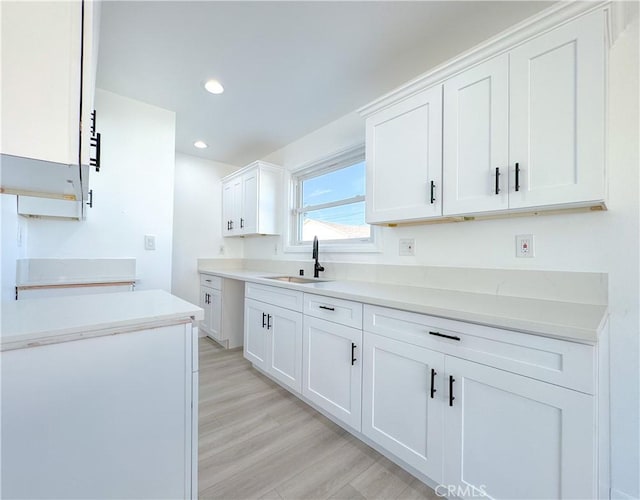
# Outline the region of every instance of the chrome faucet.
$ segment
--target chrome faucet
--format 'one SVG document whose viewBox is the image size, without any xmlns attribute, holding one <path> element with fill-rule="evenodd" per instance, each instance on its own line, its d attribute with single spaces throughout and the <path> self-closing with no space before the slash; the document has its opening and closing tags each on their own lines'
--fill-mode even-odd
<svg viewBox="0 0 640 500">
<path fill-rule="evenodd" d="M 324 272 L 324 267 L 320 264 L 318 260 L 319 254 L 318 240 L 317 236 L 314 236 L 313 245 L 312 257 L 315 261 L 314 268 L 314 278 L 319 278 L 319 272 Z"/>
</svg>

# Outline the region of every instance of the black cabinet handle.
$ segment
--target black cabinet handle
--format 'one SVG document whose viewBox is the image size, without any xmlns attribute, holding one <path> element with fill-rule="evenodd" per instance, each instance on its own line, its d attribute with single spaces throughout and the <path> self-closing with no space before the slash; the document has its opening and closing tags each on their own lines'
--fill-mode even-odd
<svg viewBox="0 0 640 500">
<path fill-rule="evenodd" d="M 320 304 L 319 308 L 322 309 L 330 311 L 335 311 L 335 308 L 327 306 L 321 305 Z"/>
<path fill-rule="evenodd" d="M 431 385 L 430 392 L 430 396 L 433 400 L 435 394 L 437 391 L 435 388 L 435 377 L 438 373 L 432 367 L 431 372 L 431 380 L 430 378 Z"/>
<path fill-rule="evenodd" d="M 93 208 L 93 191 L 92 189 L 88 191 L 89 199 L 89 201 L 85 203 L 91 208 Z"/>
<path fill-rule="evenodd" d="M 434 204 L 435 200 L 435 184 L 433 180 L 430 183 L 430 203 L 433 204 Z"/>
<path fill-rule="evenodd" d="M 268 314 L 267 317 L 267 330 L 268 330 L 272 327 L 271 318 L 272 320 L 272 315 Z"/>
<path fill-rule="evenodd" d="M 353 366 L 357 360 L 355 357 L 355 354 L 356 344 L 352 342 L 351 351 L 351 365 Z"/>
<path fill-rule="evenodd" d="M 520 169 L 519 164 L 517 161 L 515 164 L 515 190 L 516 192 L 519 191 L 520 187 L 519 180 Z"/>
<path fill-rule="evenodd" d="M 499 184 L 499 180 L 500 174 L 499 170 L 501 170 L 497 167 L 496 166 L 495 173 L 495 194 L 498 195 L 500 191 Z"/>
<path fill-rule="evenodd" d="M 454 377 L 450 375 L 449 380 L 449 406 L 451 407 L 453 406 L 453 402 L 455 398 L 453 394 L 453 385 L 455 381 Z"/>
<path fill-rule="evenodd" d="M 212 280 L 210 279 L 206 279 L 205 281 L 210 283 Z"/>
<path fill-rule="evenodd" d="M 92 147 L 95 147 L 96 153 L 95 158 L 90 158 L 89 162 L 91 167 L 95 167 L 97 173 L 100 171 L 101 161 L 101 134 L 97 133 L 96 135 L 91 137 L 90 142 Z"/>
<path fill-rule="evenodd" d="M 266 313 L 262 313 L 262 327 L 264 328 L 266 325 Z"/>
<path fill-rule="evenodd" d="M 244 228 L 244 220 L 242 217 L 240 220 L 240 228 Z"/>
<path fill-rule="evenodd" d="M 453 340 L 459 341 L 461 340 L 460 337 L 456 336 L 448 335 L 437 332 L 429 331 L 428 333 L 431 335 L 445 338 Z"/>
<path fill-rule="evenodd" d="M 93 110 L 91 114 L 91 136 L 95 136 L 96 132 L 96 110 Z"/>
<path fill-rule="evenodd" d="M 233 222 L 235 221 L 231 220 L 229 223 L 230 225 L 230 229 L 233 230 Z"/>
</svg>

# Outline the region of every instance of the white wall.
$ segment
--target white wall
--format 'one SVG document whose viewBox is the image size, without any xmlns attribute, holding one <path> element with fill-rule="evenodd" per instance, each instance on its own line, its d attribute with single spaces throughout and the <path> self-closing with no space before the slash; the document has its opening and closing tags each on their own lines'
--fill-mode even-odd
<svg viewBox="0 0 640 500">
<path fill-rule="evenodd" d="M 197 272 L 197 259 L 209 257 L 242 257 L 242 238 L 222 238 L 222 221 L 221 178 L 238 169 L 238 167 L 222 163 L 205 160 L 193 156 L 177 153 L 175 170 L 173 255 L 172 284 L 171 290 L 173 294 L 198 305 L 199 279 Z"/>
<path fill-rule="evenodd" d="M 98 89 L 96 93 L 96 108 L 98 112 L 98 128 L 102 134 L 102 167 L 99 173 L 91 171 L 90 186 L 94 191 L 94 207 L 89 209 L 86 221 L 29 220 L 27 258 L 136 258 L 137 289 L 163 289 L 170 292 L 171 282 L 173 215 L 173 190 L 175 155 L 175 113 Z M 156 234 L 156 251 L 145 251 L 144 245 L 144 234 Z"/>
<path fill-rule="evenodd" d="M 321 252 L 321 261 L 360 262 L 465 267 L 602 272 L 609 273 L 609 299 L 611 319 L 611 369 L 612 485 L 614 492 L 634 498 L 640 497 L 638 479 L 640 467 L 639 452 L 639 304 L 639 227 L 638 78 L 638 19 L 620 38 L 610 52 L 609 153 L 609 210 L 605 212 L 559 215 L 393 228 L 380 228 L 381 252 L 370 254 L 329 254 Z M 351 114 L 269 155 L 266 159 L 292 169 L 364 140 L 364 122 L 356 114 Z M 245 239 L 244 258 L 311 259 L 308 255 L 274 252 L 274 248 L 284 249 L 284 237 Z M 530 233 L 535 235 L 535 259 L 515 259 L 515 234 Z M 406 237 L 416 238 L 416 253 L 414 257 L 398 257 L 398 239 Z"/>
</svg>

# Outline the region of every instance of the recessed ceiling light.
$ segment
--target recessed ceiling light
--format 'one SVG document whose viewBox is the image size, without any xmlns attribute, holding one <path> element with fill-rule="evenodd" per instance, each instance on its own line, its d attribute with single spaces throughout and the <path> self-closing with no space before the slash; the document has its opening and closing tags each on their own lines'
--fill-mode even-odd
<svg viewBox="0 0 640 500">
<path fill-rule="evenodd" d="M 208 145 L 204 142 L 200 140 L 194 142 L 194 146 L 199 149 L 204 149 L 208 147 Z"/>
<path fill-rule="evenodd" d="M 221 94 L 225 91 L 222 85 L 219 81 L 215 80 L 212 79 L 207 81 L 204 86 L 207 91 L 213 94 Z"/>
</svg>

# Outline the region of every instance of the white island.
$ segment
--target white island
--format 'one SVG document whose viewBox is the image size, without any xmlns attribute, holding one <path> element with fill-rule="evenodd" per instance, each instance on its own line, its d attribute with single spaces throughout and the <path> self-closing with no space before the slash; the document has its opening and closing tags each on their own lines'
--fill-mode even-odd
<svg viewBox="0 0 640 500">
<path fill-rule="evenodd" d="M 200 308 L 162 291 L 143 291 L 19 301 L 2 304 L 1 357 L 2 393 L 1 460 L 2 498 L 197 498 L 197 454 L 198 370 L 196 321 L 204 317 Z"/>
</svg>

